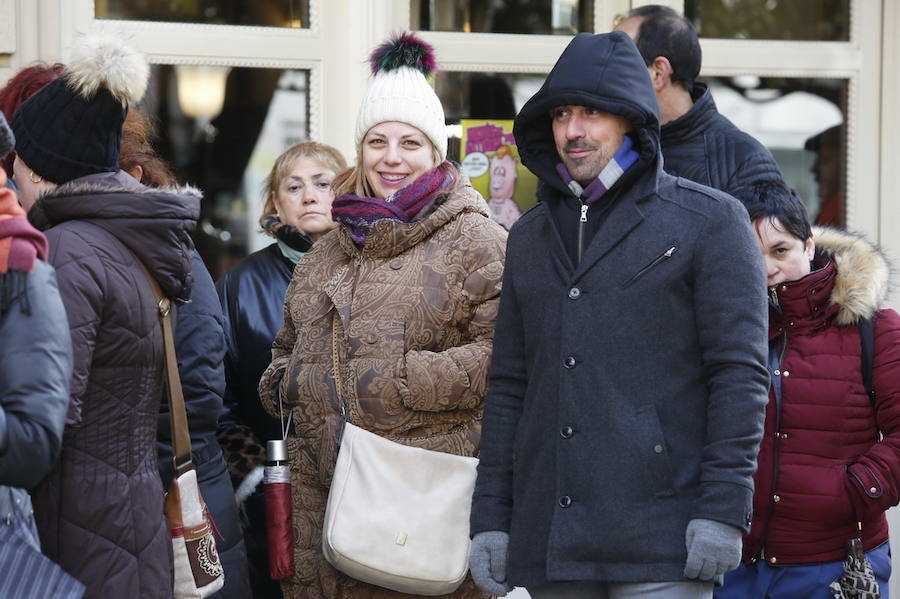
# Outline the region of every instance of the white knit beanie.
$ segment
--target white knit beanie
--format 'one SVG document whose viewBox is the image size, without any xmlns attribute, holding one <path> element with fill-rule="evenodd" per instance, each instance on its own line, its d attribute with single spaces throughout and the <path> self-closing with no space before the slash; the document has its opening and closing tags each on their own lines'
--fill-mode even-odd
<svg viewBox="0 0 900 599">
<path fill-rule="evenodd" d="M 436 148 L 442 160 L 446 159 L 447 141 L 444 112 L 441 103 L 426 77 L 437 69 L 432 47 L 409 32 L 396 34 L 375 49 L 370 57 L 373 79 L 359 110 L 356 123 L 355 140 L 358 148 L 371 126 L 390 121 L 406 123 L 417 128 L 425 134 Z"/>
</svg>

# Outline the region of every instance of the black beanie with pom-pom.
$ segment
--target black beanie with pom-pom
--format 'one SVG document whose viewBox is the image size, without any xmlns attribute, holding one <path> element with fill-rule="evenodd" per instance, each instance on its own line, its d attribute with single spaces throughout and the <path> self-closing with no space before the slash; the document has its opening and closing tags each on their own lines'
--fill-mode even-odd
<svg viewBox="0 0 900 599">
<path fill-rule="evenodd" d="M 73 50 L 73 57 L 64 76 L 48 84 L 20 106 L 14 115 L 12 126 L 16 139 L 15 149 L 20 159 L 35 173 L 51 183 L 62 184 L 90 174 L 117 171 L 123 125 L 128 107 L 140 101 L 147 86 L 149 67 L 141 55 L 116 37 L 84 37 Z"/>
</svg>

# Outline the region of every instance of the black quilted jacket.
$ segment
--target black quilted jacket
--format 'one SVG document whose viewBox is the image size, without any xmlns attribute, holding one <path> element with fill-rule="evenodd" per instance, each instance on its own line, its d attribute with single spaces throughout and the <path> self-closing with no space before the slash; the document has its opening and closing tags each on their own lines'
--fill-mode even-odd
<svg viewBox="0 0 900 599">
<path fill-rule="evenodd" d="M 747 201 L 750 186 L 761 181 L 781 180 L 782 175 L 771 153 L 756 139 L 739 129 L 730 121 L 718 112 L 713 97 L 705 85 L 695 83 L 693 93 L 694 104 L 690 112 L 661 126 L 661 146 L 666 172 L 724 191 L 742 201 Z"/>
</svg>

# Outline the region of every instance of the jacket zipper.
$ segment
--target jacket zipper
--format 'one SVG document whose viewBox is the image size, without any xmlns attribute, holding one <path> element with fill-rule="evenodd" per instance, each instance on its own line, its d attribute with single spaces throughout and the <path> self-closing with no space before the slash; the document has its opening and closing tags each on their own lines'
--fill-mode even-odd
<svg viewBox="0 0 900 599">
<path fill-rule="evenodd" d="M 766 527 L 760 543 L 759 557 L 765 560 L 767 539 L 775 504 L 774 497 L 778 485 L 780 468 L 780 454 L 782 411 L 782 401 L 781 384 L 772 383 L 776 404 L 775 438 L 773 446 L 772 485 L 770 495 L 768 499 L 768 516 L 766 520 Z M 788 338 L 787 329 L 782 334 L 782 343 L 775 359 L 775 369 L 780 371 L 786 351 Z M 777 294 L 777 290 L 773 287 L 769 291 L 770 298 L 777 311 L 783 314 Z"/>
<path fill-rule="evenodd" d="M 623 288 L 631 285 L 648 271 L 664 261 L 672 257 L 677 251 L 677 245 L 673 245 L 667 249 L 639 271 L 626 282 L 623 286 Z"/>
<path fill-rule="evenodd" d="M 581 201 L 581 209 L 578 228 L 578 247 L 577 251 L 578 261 L 579 266 L 582 259 L 583 253 L 584 223 L 588 222 L 587 214 L 589 205 Z"/>
</svg>

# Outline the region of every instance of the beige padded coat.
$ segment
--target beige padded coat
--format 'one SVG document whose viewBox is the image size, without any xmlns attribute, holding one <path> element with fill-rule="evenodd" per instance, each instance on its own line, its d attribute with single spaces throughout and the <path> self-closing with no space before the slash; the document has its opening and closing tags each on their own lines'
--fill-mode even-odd
<svg viewBox="0 0 900 599">
<path fill-rule="evenodd" d="M 266 410 L 278 417 L 277 386 L 294 412 L 288 447 L 291 456 L 295 545 L 295 577 L 284 584 L 285 598 L 398 598 L 404 595 L 355 581 L 331 568 L 322 555 L 321 536 L 325 506 L 337 453 L 342 420 L 333 378 L 332 338 L 335 309 L 340 319 L 336 337 L 352 423 L 406 445 L 470 456 L 478 454 L 482 412 L 505 254 L 506 231 L 489 219 L 485 201 L 464 177 L 420 220 L 407 223 L 386 219 L 375 222 L 362 251 L 357 249 L 343 226 L 319 240 L 299 263 L 286 293 L 285 324 L 273 343 L 273 360 L 260 381 L 260 396 Z M 483 598 L 469 577 L 451 598 Z"/>
</svg>

